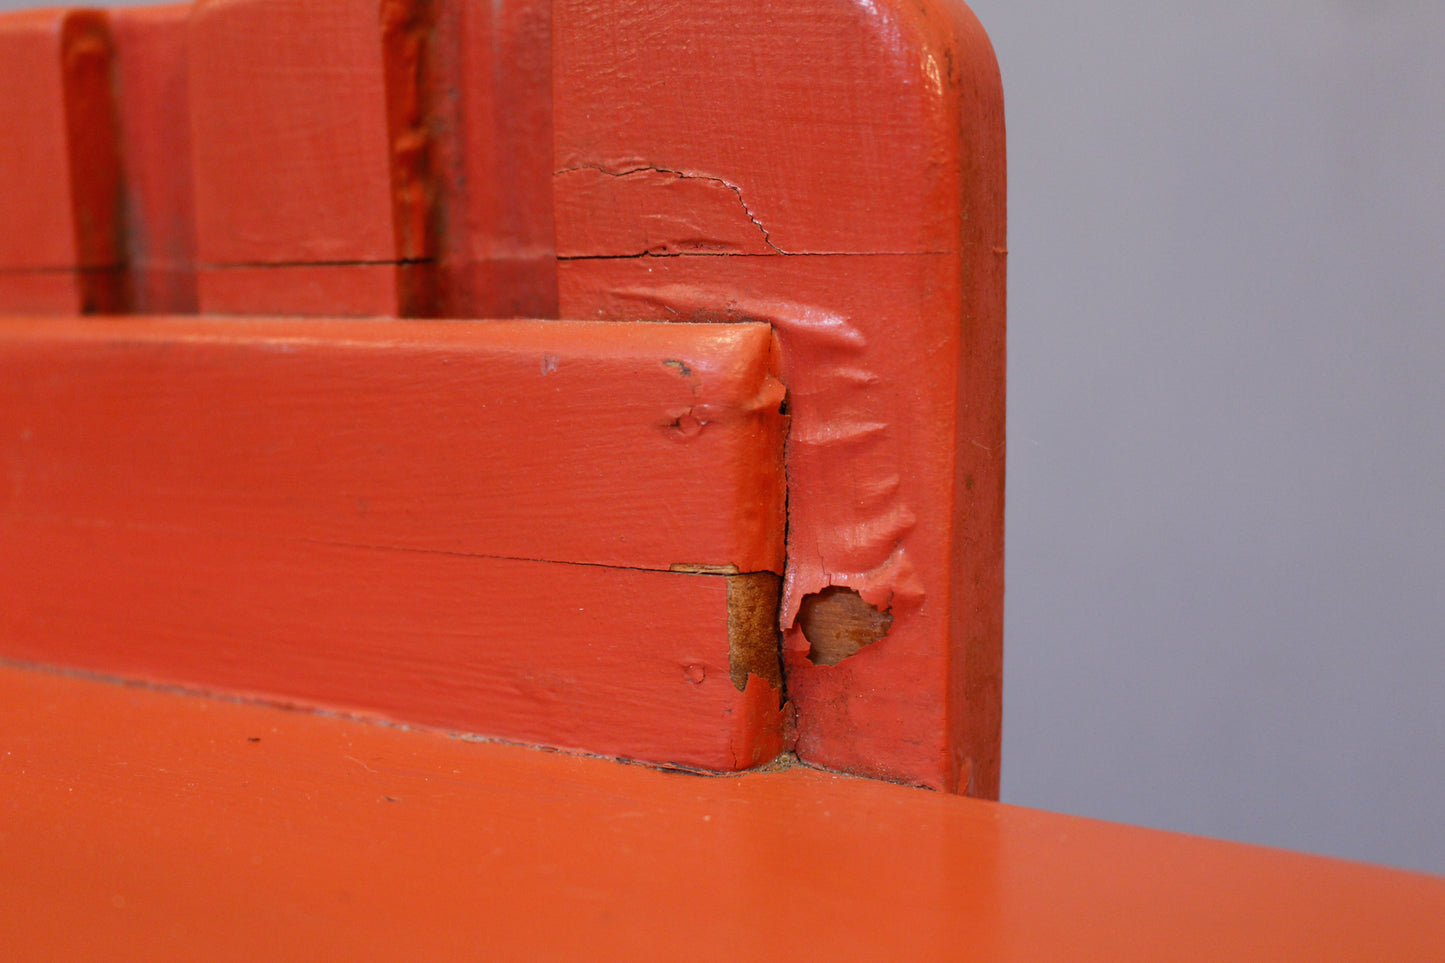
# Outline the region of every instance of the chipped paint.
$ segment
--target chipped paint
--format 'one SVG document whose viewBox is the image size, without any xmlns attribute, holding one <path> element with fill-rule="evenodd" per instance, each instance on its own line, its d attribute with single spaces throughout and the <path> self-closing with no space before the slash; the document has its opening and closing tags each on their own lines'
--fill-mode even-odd
<svg viewBox="0 0 1445 963">
<path fill-rule="evenodd" d="M 784 379 L 789 384 L 791 425 L 787 451 L 790 504 L 787 563 L 778 622 L 784 630 L 795 624 L 803 597 L 836 585 L 850 586 L 877 608 L 912 607 L 923 601 L 924 587 L 908 556 L 907 541 L 918 519 L 902 493 L 897 466 L 906 462 L 899 437 L 891 424 L 876 417 L 880 376 L 869 365 L 870 342 L 852 318 L 813 306 L 776 299 L 762 300 L 710 286 L 662 285 L 650 288 L 615 290 L 613 296 L 696 319 L 766 321 L 777 330 L 782 347 Z M 848 485 L 849 497 L 817 497 L 830 483 Z M 858 458 L 865 448 L 878 457 Z M 719 305 L 726 305 L 724 317 L 718 317 Z"/>
</svg>

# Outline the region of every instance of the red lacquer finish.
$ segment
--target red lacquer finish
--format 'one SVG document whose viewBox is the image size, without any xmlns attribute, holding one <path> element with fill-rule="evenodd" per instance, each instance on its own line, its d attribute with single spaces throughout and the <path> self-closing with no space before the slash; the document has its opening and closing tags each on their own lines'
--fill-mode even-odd
<svg viewBox="0 0 1445 963">
<path fill-rule="evenodd" d="M 0 495 L 0 653 L 15 658 L 362 711 L 528 742 L 714 769 L 741 769 L 772 758 L 782 746 L 776 644 L 768 619 L 747 623 L 744 607 L 767 604 L 771 576 L 728 576 L 782 569 L 782 385 L 773 375 L 772 333 L 766 326 L 517 322 L 210 321 L 137 319 L 0 321 L 0 472 L 11 481 Z"/>
<path fill-rule="evenodd" d="M 735 778 L 705 778 L 332 718 L 12 669 L 0 669 L 0 794 L 0 925 L 7 959 L 17 961 L 168 960 L 841 960 L 1098 961 L 1104 963 L 1243 960 L 1431 963 L 1445 958 L 1445 879 L 1091 821 L 796 768 Z"/>
</svg>

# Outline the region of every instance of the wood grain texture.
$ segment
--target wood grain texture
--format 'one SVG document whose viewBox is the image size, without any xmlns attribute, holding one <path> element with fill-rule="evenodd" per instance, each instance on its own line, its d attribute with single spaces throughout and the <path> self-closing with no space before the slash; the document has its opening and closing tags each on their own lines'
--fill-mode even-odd
<svg viewBox="0 0 1445 963">
<path fill-rule="evenodd" d="M 791 397 L 788 563 L 781 620 L 787 632 L 788 695 L 798 709 L 798 754 L 817 764 L 985 796 L 997 794 L 1002 597 L 1004 172 L 1001 91 L 991 49 L 977 22 L 962 4 L 818 0 L 783 5 L 716 0 L 614 5 L 562 0 L 553 7 L 554 190 L 561 315 L 582 318 L 755 319 L 778 330 Z M 795 621 L 803 598 L 831 586 L 849 587 L 893 619 L 888 636 L 835 666 L 814 665 Z"/>
<path fill-rule="evenodd" d="M 553 219 L 550 3 L 536 2 L 484 5 L 436 0 L 389 0 L 325 6 L 298 0 L 205 0 L 197 10 L 192 35 L 203 303 L 208 311 L 435 317 L 553 317 L 557 312 Z M 275 266 L 300 280 L 277 287 L 264 269 Z"/>
<path fill-rule="evenodd" d="M 194 313 L 198 307 L 194 269 L 195 237 L 186 37 L 191 4 L 170 4 L 161 6 L 120 8 L 108 13 L 115 42 L 115 101 L 118 114 L 126 225 L 126 261 L 132 288 L 131 309 L 139 313 L 162 314 Z"/>
<path fill-rule="evenodd" d="M 104 960 L 617 960 L 870 959 L 1009 961 L 1435 961 L 1445 956 L 1445 879 L 1063 816 L 802 769 L 711 779 L 326 717 L 5 668 L 0 670 L 0 793 L 0 932 L 15 963 Z"/>
<path fill-rule="evenodd" d="M 788 560 L 783 615 L 789 696 L 798 707 L 798 752 L 808 761 L 851 771 L 954 789 L 953 776 L 972 772 L 958 787 L 985 796 L 996 792 L 1002 543 L 1001 424 L 959 446 L 959 369 L 950 363 L 967 349 L 955 315 L 960 295 L 957 257 L 892 255 L 813 258 L 692 257 L 568 261 L 561 274 L 563 313 L 622 318 L 674 311 L 682 319 L 767 319 L 778 330 L 790 400 Z M 835 666 L 814 666 L 796 616 L 803 597 L 832 585 L 847 586 L 893 619 L 887 636 Z M 997 380 L 968 386 L 986 394 L 970 403 L 1001 419 L 1002 384 Z M 975 660 L 960 694 L 952 688 L 966 658 Z M 969 576 L 968 592 L 954 586 L 956 569 L 995 579 Z M 955 493 L 952 475 L 960 471 L 975 480 Z M 931 330 L 930 341 L 902 333 Z"/>
<path fill-rule="evenodd" d="M 284 321 L 114 319 L 101 326 L 77 320 L 0 320 L 0 554 L 0 652 L 10 657 L 327 705 L 543 744 L 718 769 L 742 768 L 770 758 L 782 748 L 777 672 L 739 654 L 757 649 L 757 625 L 738 623 L 731 578 L 668 569 L 776 573 L 782 563 L 782 384 L 775 378 L 771 331 L 762 325 Z"/>
<path fill-rule="evenodd" d="M 0 153 L 0 258 L 0 310 L 63 313 L 125 310 L 129 302 L 124 271 L 124 221 L 121 197 L 118 129 L 111 83 L 113 45 L 105 12 L 56 9 L 0 14 L 0 128 L 10 146 Z"/>
<path fill-rule="evenodd" d="M 201 307 L 214 312 L 394 316 L 516 312 L 590 320 L 766 321 L 778 332 L 794 422 L 787 450 L 788 550 L 779 627 L 785 630 L 789 694 L 798 711 L 798 753 L 818 765 L 980 795 L 997 795 L 1001 684 L 1004 342 L 1004 160 L 1001 91 L 990 45 L 967 8 L 947 0 L 670 0 L 653 4 L 526 0 L 489 6 L 438 0 L 201 0 L 188 32 Z M 834 665 L 815 664 L 797 619 L 803 598 L 832 587 L 849 588 L 889 620 L 887 635 Z M 31 272 L 13 284 L 27 307 L 55 296 L 53 280 Z"/>
<path fill-rule="evenodd" d="M 0 651 L 10 658 L 85 668 L 119 677 L 183 685 L 295 705 L 358 713 L 543 746 L 719 771 L 742 770 L 771 760 L 782 748 L 779 688 L 755 674 L 739 692 L 732 681 L 727 577 L 394 550 L 174 529 L 23 519 L 0 526 L 0 554 L 23 562 L 8 567 L 0 584 Z"/>
<path fill-rule="evenodd" d="M 10 483 L 1 502 L 7 515 L 276 535 L 321 542 L 668 570 L 674 564 L 699 563 L 747 572 L 780 570 L 782 384 L 770 374 L 771 336 L 766 326 L 483 322 L 479 323 L 138 319 L 114 319 L 102 328 L 71 320 L 0 319 L 0 441 Z"/>
<path fill-rule="evenodd" d="M 63 11 L 45 10 L 0 13 L 0 124 L 13 144 L 25 143 L 25 150 L 8 149 L 0 152 L 0 182 L 6 187 L 0 196 L 6 225 L 26 225 L 26 231 L 15 229 L 0 231 L 0 271 L 45 269 L 67 271 L 79 263 L 72 213 L 64 81 L 62 70 L 62 38 L 65 15 Z"/>
<path fill-rule="evenodd" d="M 395 263 L 388 123 L 378 5 L 374 0 L 317 3 L 306 0 L 203 0 L 195 6 L 189 29 L 189 61 L 200 299 L 203 310 L 224 313 L 275 312 L 284 308 L 284 294 L 263 273 L 253 273 L 254 284 L 224 277 L 229 268 L 277 265 L 329 265 L 336 269 L 311 283 L 324 285 L 335 305 L 326 314 L 396 315 L 399 304 L 394 269 L 383 273 L 390 285 L 362 282 L 354 288 L 349 267 Z M 315 299 L 307 299 L 291 311 L 311 311 Z"/>
<path fill-rule="evenodd" d="M 433 300 L 427 309 L 444 317 L 556 317 L 558 311 L 551 172 L 553 154 L 551 0 L 519 0 L 490 4 L 435 0 L 424 5 L 428 30 L 421 39 L 421 113 L 431 159 L 426 190 L 443 207 L 433 226 Z"/>
<path fill-rule="evenodd" d="M 559 0 L 554 7 L 558 251 L 565 256 L 608 256 L 638 252 L 598 226 L 611 213 L 616 232 L 666 227 L 636 213 L 639 192 L 673 194 L 681 181 L 697 181 L 692 189 L 730 203 L 696 211 L 678 246 L 711 254 L 711 244 L 737 244 L 740 224 L 754 223 L 745 234 L 779 253 L 930 253 L 957 250 L 959 135 L 955 83 L 947 58 L 958 52 L 946 6 L 935 4 L 817 0 L 779 5 L 763 0 L 670 0 L 647 4 Z M 595 196 L 609 186 L 619 202 L 613 208 Z M 591 197 L 574 205 L 574 191 Z"/>
</svg>

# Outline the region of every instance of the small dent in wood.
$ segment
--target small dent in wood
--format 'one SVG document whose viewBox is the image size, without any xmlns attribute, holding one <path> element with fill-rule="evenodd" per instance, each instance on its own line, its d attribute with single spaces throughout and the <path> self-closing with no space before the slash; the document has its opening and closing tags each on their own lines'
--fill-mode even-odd
<svg viewBox="0 0 1445 963">
<path fill-rule="evenodd" d="M 841 586 L 829 586 L 817 592 L 807 595 L 801 601 L 797 623 L 810 645 L 808 659 L 815 665 L 834 666 L 887 636 L 894 617 L 887 611 L 881 611 L 863 599 L 856 590 Z"/>
<path fill-rule="evenodd" d="M 697 417 L 693 409 L 688 409 L 681 411 L 669 412 L 669 418 L 662 426 L 669 435 L 677 440 L 685 440 L 693 438 L 700 434 L 707 422 Z"/>
<path fill-rule="evenodd" d="M 673 409 L 667 412 L 667 419 L 663 424 L 664 430 L 676 440 L 688 440 L 700 434 L 707 421 L 699 415 L 696 407 Z M 685 361 L 674 359 L 666 359 L 661 364 L 689 382 L 694 401 L 698 400 L 699 386 L 693 370 Z"/>
</svg>

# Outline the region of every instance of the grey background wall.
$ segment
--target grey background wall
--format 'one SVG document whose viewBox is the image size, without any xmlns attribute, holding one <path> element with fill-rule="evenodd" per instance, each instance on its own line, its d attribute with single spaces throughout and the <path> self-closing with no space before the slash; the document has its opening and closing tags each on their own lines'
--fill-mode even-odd
<svg viewBox="0 0 1445 963">
<path fill-rule="evenodd" d="M 973 0 L 1002 61 L 1010 129 L 1010 386 L 1004 799 L 1016 803 L 1445 873 L 1445 4 L 1429 0 L 1093 0 Z"/>
<path fill-rule="evenodd" d="M 1445 229 L 1445 8 L 1435 0 L 1033 0 L 974 0 L 1002 61 L 1011 131 L 1010 459 L 1004 799 L 1010 802 L 1445 873 Z"/>
</svg>

